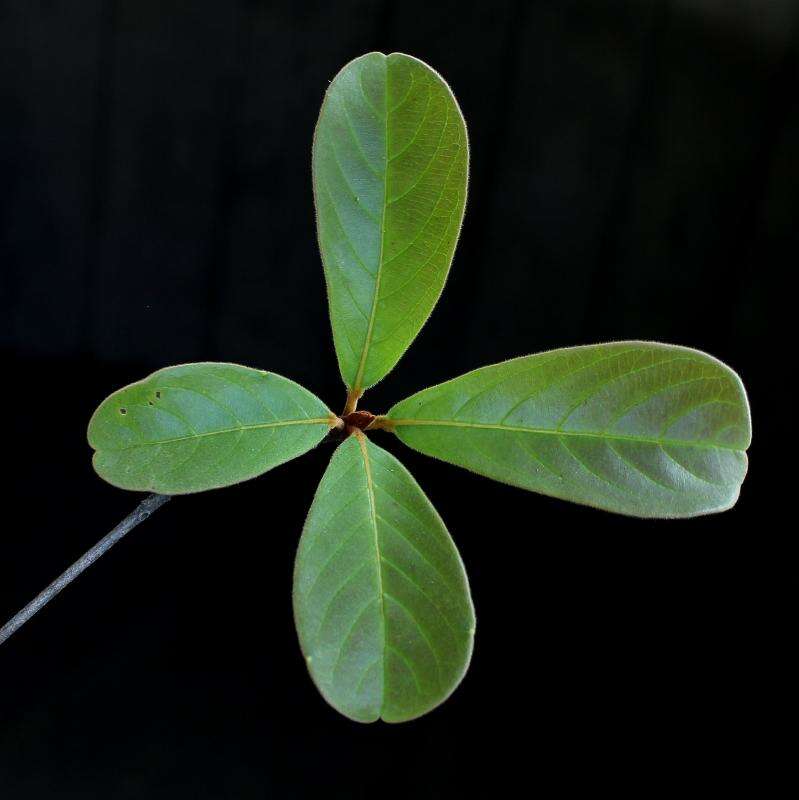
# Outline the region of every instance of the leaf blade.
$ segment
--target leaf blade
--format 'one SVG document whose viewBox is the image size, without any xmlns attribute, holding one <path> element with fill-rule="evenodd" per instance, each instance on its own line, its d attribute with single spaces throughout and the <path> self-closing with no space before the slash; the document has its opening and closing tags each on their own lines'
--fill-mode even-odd
<svg viewBox="0 0 799 800">
<path fill-rule="evenodd" d="M 95 451 L 92 463 L 98 475 L 119 488 L 168 494 L 183 494 L 218 488 L 252 478 L 309 450 L 323 439 L 335 418 L 319 399 L 297 384 L 275 374 L 231 364 L 205 362 L 168 367 L 110 394 L 93 414 L 88 427 L 88 442 Z"/>
<path fill-rule="evenodd" d="M 746 450 L 752 438 L 747 397 L 739 377 L 722 363 L 700 351 L 652 342 L 621 342 L 609 344 L 560 349 L 485 367 L 421 392 L 395 405 L 386 416 L 387 423 L 408 446 L 427 454 L 521 488 L 623 514 L 648 517 L 685 517 L 725 510 L 735 504 L 747 467 Z"/>
<path fill-rule="evenodd" d="M 438 515 L 406 469 L 392 456 L 360 435 L 349 437 L 336 451 L 316 493 L 299 545 L 294 576 L 294 606 L 297 631 L 311 676 L 325 699 L 342 714 L 357 721 L 403 721 L 423 715 L 442 702 L 460 682 L 468 666 L 473 643 L 474 617 L 466 575 L 455 546 Z"/>
<path fill-rule="evenodd" d="M 312 169 L 319 244 L 325 272 L 333 336 L 341 373 L 347 387 L 358 394 L 384 377 L 391 370 L 418 333 L 438 300 L 449 270 L 465 208 L 468 167 L 468 145 L 465 124 L 452 92 L 442 78 L 424 63 L 404 54 L 369 53 L 347 64 L 334 79 L 325 96 L 314 136 Z"/>
</svg>

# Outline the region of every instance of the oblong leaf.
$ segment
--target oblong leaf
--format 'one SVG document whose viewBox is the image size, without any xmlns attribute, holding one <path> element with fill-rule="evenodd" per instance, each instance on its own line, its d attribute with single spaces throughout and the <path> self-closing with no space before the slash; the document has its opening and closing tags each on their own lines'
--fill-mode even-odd
<svg viewBox="0 0 799 800">
<path fill-rule="evenodd" d="M 392 407 L 384 423 L 414 449 L 509 484 L 615 512 L 642 517 L 685 517 L 724 510 L 736 502 L 747 468 L 746 450 L 751 438 L 749 409 L 743 384 L 732 370 L 707 354 L 687 348 L 655 343 L 633 341 L 562 349 L 516 359 L 480 369 L 420 392 Z"/>
<path fill-rule="evenodd" d="M 456 244 L 465 207 L 468 167 L 468 145 L 465 123 L 454 97 L 444 80 L 423 62 L 403 54 L 369 53 L 347 64 L 333 80 L 325 96 L 315 132 L 313 147 L 313 181 L 319 243 L 325 272 L 334 340 L 342 376 L 347 386 L 357 394 L 380 380 L 390 371 L 418 333 L 431 312 L 443 288 Z"/>
<path fill-rule="evenodd" d="M 475 621 L 466 575 L 457 551 L 441 519 L 409 472 L 395 458 L 359 434 L 349 437 L 336 451 L 317 491 L 304 528 L 297 555 L 294 580 L 295 619 L 301 645 L 312 678 L 328 703 L 352 720 L 400 722 L 421 716 L 443 701 L 461 681 L 471 658 Z"/>
<path fill-rule="evenodd" d="M 297 384 L 279 375 L 232 364 L 218 363 L 196 363 L 165 368 L 110 395 L 98 408 L 89 422 L 88 441 L 95 451 L 92 463 L 98 475 L 115 486 L 126 489 L 171 494 L 191 493 L 224 486 L 252 478 L 311 449 L 323 439 L 336 418 L 318 398 Z"/>
</svg>

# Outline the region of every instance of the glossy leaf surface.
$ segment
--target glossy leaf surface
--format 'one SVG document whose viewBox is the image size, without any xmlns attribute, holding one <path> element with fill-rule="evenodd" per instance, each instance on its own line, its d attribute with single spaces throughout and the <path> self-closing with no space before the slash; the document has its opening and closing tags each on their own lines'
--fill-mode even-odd
<svg viewBox="0 0 799 800">
<path fill-rule="evenodd" d="M 468 165 L 468 146 L 465 124 L 453 94 L 440 76 L 419 60 L 403 54 L 370 53 L 347 64 L 331 83 L 322 106 L 313 143 L 313 178 L 319 243 L 326 276 L 333 335 L 342 376 L 349 389 L 362 390 L 376 383 L 391 370 L 424 324 L 441 293 L 453 255 L 465 207 Z"/>
<path fill-rule="evenodd" d="M 337 450 L 321 482 L 307 519 L 297 554 L 294 583 L 295 618 L 301 644 L 312 677 L 326 700 L 345 716 L 367 723 L 381 718 L 393 723 L 419 717 L 443 701 L 459 683 L 471 658 L 475 620 L 464 567 L 445 526 L 414 479 L 394 457 L 359 434 L 348 438 Z"/>
<path fill-rule="evenodd" d="M 93 465 L 100 477 L 120 488 L 169 494 L 196 492 L 233 484 L 258 475 L 311 449 L 324 438 L 334 417 L 324 404 L 304 388 L 281 376 L 233 364 L 199 363 L 165 368 L 110 395 L 99 407 L 89 423 L 88 439 L 95 451 Z"/>
<path fill-rule="evenodd" d="M 684 517 L 724 510 L 735 503 L 746 472 L 751 430 L 747 399 L 738 375 L 716 359 L 692 349 L 647 342 L 623 342 L 561 349 L 485 367 L 423 391 L 395 405 L 387 416 L 397 435 L 412 448 L 495 479 L 527 489 L 624 514 L 647 517 Z"/>
</svg>

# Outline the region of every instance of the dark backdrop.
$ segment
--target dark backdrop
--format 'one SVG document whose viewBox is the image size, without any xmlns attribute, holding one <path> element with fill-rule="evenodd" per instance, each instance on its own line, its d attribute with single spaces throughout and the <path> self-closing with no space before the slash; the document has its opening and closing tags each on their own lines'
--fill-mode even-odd
<svg viewBox="0 0 799 800">
<path fill-rule="evenodd" d="M 173 501 L 99 562 L 0 651 L 0 794 L 5 798 L 164 798 L 447 797 L 483 777 L 501 797 L 513 786 L 564 797 L 581 784 L 648 797 L 654 787 L 761 787 L 769 765 L 753 755 L 762 738 L 770 645 L 762 624 L 773 601 L 763 517 L 766 479 L 762 454 L 779 421 L 763 411 L 770 393 L 763 351 L 776 270 L 796 263 L 799 3 L 788 0 L 636 2 L 267 2 L 263 0 L 0 0 L 0 352 L 3 362 L 3 531 L 0 546 L 0 618 L 9 616 L 134 506 L 138 498 L 103 483 L 92 474 L 84 427 L 94 407 L 110 391 L 167 364 L 209 359 L 239 362 L 287 374 L 336 407 L 345 399 L 332 348 L 314 227 L 310 175 L 310 138 L 325 86 L 344 62 L 371 49 L 406 51 L 428 61 L 450 81 L 468 122 L 472 149 L 470 193 L 465 225 L 446 291 L 430 321 L 395 372 L 371 392 L 366 406 L 377 413 L 413 391 L 486 363 L 553 347 L 622 338 L 658 339 L 708 350 L 740 372 L 750 390 L 755 428 L 750 473 L 737 508 L 726 514 L 679 522 L 634 521 L 501 486 L 407 451 L 385 433 L 376 435 L 410 467 L 447 522 L 470 573 L 479 622 L 472 670 L 450 701 L 427 717 L 399 727 L 351 724 L 325 705 L 306 674 L 293 629 L 290 599 L 292 560 L 306 510 L 332 448 L 328 445 L 249 484 Z"/>
</svg>

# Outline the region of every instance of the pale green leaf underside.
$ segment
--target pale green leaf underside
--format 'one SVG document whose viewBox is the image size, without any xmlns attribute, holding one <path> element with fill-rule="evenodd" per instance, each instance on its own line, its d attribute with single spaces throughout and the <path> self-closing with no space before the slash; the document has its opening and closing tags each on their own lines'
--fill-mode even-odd
<svg viewBox="0 0 799 800">
<path fill-rule="evenodd" d="M 316 128 L 313 147 L 313 179 L 319 243 L 327 282 L 333 336 L 342 376 L 349 389 L 360 391 L 376 383 L 392 369 L 426 321 L 441 293 L 451 263 L 465 208 L 468 166 L 468 147 L 465 123 L 453 95 L 441 77 L 422 62 L 404 54 L 369 53 L 349 63 L 336 75 L 327 92 Z"/>
<path fill-rule="evenodd" d="M 299 385 L 278 375 L 232 364 L 218 363 L 198 363 L 165 368 L 110 395 L 99 407 L 90 421 L 88 432 L 89 443 L 95 450 L 93 463 L 98 475 L 114 485 L 125 489 L 172 494 L 196 492 L 233 484 L 256 476 L 315 447 L 328 432 L 333 415 L 320 400 Z"/>
<path fill-rule="evenodd" d="M 418 717 L 442 702 L 460 682 L 471 658 L 475 621 L 466 575 L 457 551 L 442 521 L 414 479 L 394 457 L 359 434 L 348 438 L 336 451 L 315 495 L 298 548 L 294 581 L 294 605 L 297 630 L 310 673 L 325 699 L 342 714 L 357 721 L 403 721 Z"/>
<path fill-rule="evenodd" d="M 400 439 L 416 450 L 516 486 L 619 513 L 645 517 L 686 517 L 723 510 L 735 504 L 746 470 L 751 431 L 747 398 L 739 377 L 721 362 L 697 350 L 661 344 L 635 341 L 554 350 L 485 367 L 423 391 L 395 405 L 388 414 Z"/>
</svg>

